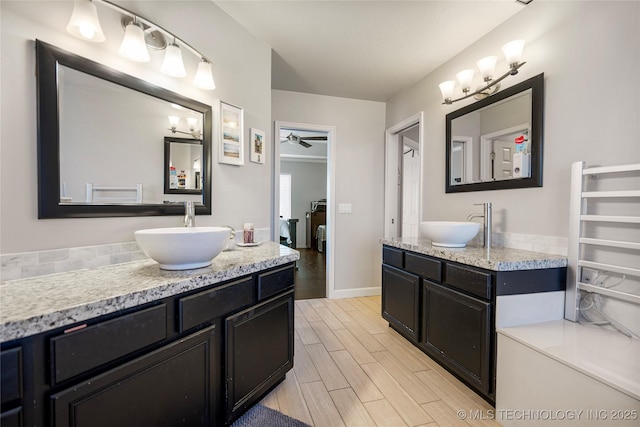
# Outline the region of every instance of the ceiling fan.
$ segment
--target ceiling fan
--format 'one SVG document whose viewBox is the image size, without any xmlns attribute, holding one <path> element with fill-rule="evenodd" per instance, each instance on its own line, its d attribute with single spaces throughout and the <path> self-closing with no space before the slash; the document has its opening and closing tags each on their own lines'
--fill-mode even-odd
<svg viewBox="0 0 640 427">
<path fill-rule="evenodd" d="M 305 141 L 323 140 L 326 141 L 328 136 L 320 136 L 302 137 L 295 135 L 291 132 L 288 136 L 280 141 L 281 143 L 285 142 L 289 142 L 291 144 L 298 144 L 306 148 L 313 146 Z"/>
</svg>

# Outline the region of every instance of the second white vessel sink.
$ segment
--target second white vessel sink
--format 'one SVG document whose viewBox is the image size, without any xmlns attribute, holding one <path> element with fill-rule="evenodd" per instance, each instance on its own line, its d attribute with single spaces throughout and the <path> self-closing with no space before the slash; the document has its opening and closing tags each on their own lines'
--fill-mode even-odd
<svg viewBox="0 0 640 427">
<path fill-rule="evenodd" d="M 169 228 L 160 228 L 139 230 L 134 233 L 136 241 L 146 255 L 160 264 L 160 269 L 173 270 L 182 270 L 200 268 L 209 266 L 214 258 L 223 250 L 229 237 L 230 229 L 225 227 L 171 227 Z"/>
<path fill-rule="evenodd" d="M 419 223 L 419 229 L 421 234 L 432 241 L 432 245 L 443 247 L 465 247 L 468 242 L 476 236 L 480 228 L 480 224 L 475 222 L 437 221 L 424 221 Z"/>
</svg>

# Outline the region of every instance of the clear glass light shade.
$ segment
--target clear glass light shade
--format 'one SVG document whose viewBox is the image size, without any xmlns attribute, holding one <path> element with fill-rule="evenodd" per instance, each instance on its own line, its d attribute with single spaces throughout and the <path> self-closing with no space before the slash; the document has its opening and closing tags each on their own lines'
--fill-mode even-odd
<svg viewBox="0 0 640 427">
<path fill-rule="evenodd" d="M 181 78 L 187 75 L 182 58 L 182 55 L 179 47 L 174 43 L 167 45 L 163 63 L 162 68 L 161 68 L 164 73 L 174 77 L 178 77 Z"/>
<path fill-rule="evenodd" d="M 473 78 L 475 71 L 472 69 L 468 69 L 460 72 L 456 75 L 457 78 L 461 88 L 463 91 L 468 90 L 470 89 L 472 84 Z"/>
<path fill-rule="evenodd" d="M 455 86 L 456 82 L 454 81 L 446 81 L 439 84 L 439 88 L 440 88 L 442 94 L 443 100 L 451 99 L 453 96 Z"/>
<path fill-rule="evenodd" d="M 176 128 L 179 123 L 180 119 L 178 116 L 168 116 L 169 121 L 171 129 L 172 128 Z"/>
<path fill-rule="evenodd" d="M 190 131 L 192 131 L 196 130 L 196 126 L 198 125 L 198 120 L 197 118 L 189 117 L 185 120 L 187 120 Z"/>
<path fill-rule="evenodd" d="M 502 50 L 509 65 L 518 64 L 522 57 L 523 48 L 526 40 L 519 39 L 510 42 L 502 46 Z"/>
<path fill-rule="evenodd" d="M 123 56 L 134 61 L 141 62 L 147 62 L 151 60 L 146 45 L 144 38 L 144 31 L 135 21 L 129 24 L 128 24 L 125 30 L 125 34 L 121 45 L 118 52 Z"/>
<path fill-rule="evenodd" d="M 74 3 L 73 12 L 66 28 L 69 33 L 77 37 L 94 42 L 105 42 L 105 37 L 99 21 L 95 5 L 90 0 L 76 0 Z"/>
<path fill-rule="evenodd" d="M 488 81 L 491 80 L 494 74 L 496 62 L 497 62 L 497 56 L 489 56 L 484 58 L 483 58 L 476 63 L 478 67 L 481 75 L 484 81 Z"/>
<path fill-rule="evenodd" d="M 193 82 L 196 87 L 207 90 L 213 90 L 216 88 L 213 77 L 212 72 L 212 64 L 204 60 L 198 64 L 197 71 Z"/>
</svg>

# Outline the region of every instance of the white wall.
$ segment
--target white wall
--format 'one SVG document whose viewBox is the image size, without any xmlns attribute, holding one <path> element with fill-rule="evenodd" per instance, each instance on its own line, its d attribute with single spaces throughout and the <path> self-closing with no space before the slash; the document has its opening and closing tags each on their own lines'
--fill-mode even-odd
<svg viewBox="0 0 640 427">
<path fill-rule="evenodd" d="M 388 127 L 421 110 L 425 112 L 423 165 L 426 177 L 423 188 L 423 220 L 464 220 L 473 209 L 473 203 L 494 202 L 494 231 L 552 236 L 567 237 L 570 164 L 584 159 L 589 166 L 640 162 L 640 2 L 552 1 L 536 0 L 510 19 L 419 82 L 393 97 L 387 104 L 386 121 Z M 524 38 L 526 42 L 523 60 L 527 62 L 520 70 L 519 74 L 504 81 L 503 88 L 545 72 L 544 156 L 543 187 L 539 188 L 445 194 L 445 115 L 470 103 L 464 100 L 449 106 L 442 105 L 439 82 L 455 78 L 456 73 L 464 68 L 473 67 L 478 59 L 492 54 L 501 57 L 500 45 L 517 38 Z M 498 63 L 497 70 L 507 69 L 503 60 Z"/>
<path fill-rule="evenodd" d="M 317 163 L 298 161 L 280 161 L 280 174 L 289 174 L 292 176 L 291 201 L 292 205 L 291 207 L 292 217 L 299 220 L 296 230 L 297 236 L 297 248 L 311 247 L 306 244 L 307 233 L 306 232 L 306 213 L 311 210 L 310 202 L 327 198 L 327 163 Z"/>
<path fill-rule="evenodd" d="M 336 296 L 357 295 L 356 289 L 365 287 L 364 293 L 380 286 L 381 247 L 377 240 L 383 235 L 384 185 L 384 139 L 385 103 L 272 90 L 272 120 L 331 126 L 336 126 L 335 158 L 334 162 L 336 187 L 334 224 L 335 230 L 334 255 L 335 263 L 334 267 Z M 338 203 L 352 203 L 352 214 L 337 214 Z"/>
<path fill-rule="evenodd" d="M 117 50 L 123 34 L 117 14 L 103 5 L 96 5 L 108 40 L 102 44 L 91 43 L 72 37 L 65 30 L 73 5 L 73 1 L 1 1 L 0 5 L 2 74 L 0 78 L 1 100 L 0 217 L 0 253 L 9 253 L 133 241 L 133 233 L 136 229 L 178 225 L 181 220 L 179 216 L 37 220 L 37 131 L 35 61 L 34 39 L 39 39 L 213 106 L 216 120 L 219 99 L 244 108 L 245 154 L 249 152 L 249 128 L 270 130 L 271 89 L 271 49 L 211 2 L 205 1 L 147 1 L 115 2 L 176 34 L 214 61 L 214 73 L 217 89 L 211 92 L 199 90 L 191 85 L 192 76 L 181 80 L 167 77 L 159 71 L 163 54 L 152 52 L 152 62 L 145 64 L 136 64 L 119 56 Z M 272 172 L 269 159 L 264 165 L 249 162 L 247 158 L 243 167 L 217 164 L 217 135 L 214 135 L 212 207 L 213 215 L 196 218 L 197 225 L 229 225 L 240 228 L 244 222 L 253 222 L 257 228 L 270 227 L 270 177 Z M 193 75 L 198 60 L 183 52 L 188 72 Z M 272 149 L 267 148 L 267 157 L 271 157 Z"/>
</svg>

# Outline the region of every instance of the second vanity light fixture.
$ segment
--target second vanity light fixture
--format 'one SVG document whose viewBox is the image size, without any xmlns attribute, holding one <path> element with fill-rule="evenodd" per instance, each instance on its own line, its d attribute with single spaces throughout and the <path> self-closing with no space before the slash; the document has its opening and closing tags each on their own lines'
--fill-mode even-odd
<svg viewBox="0 0 640 427">
<path fill-rule="evenodd" d="M 102 30 L 94 2 L 99 2 L 123 14 L 122 23 L 125 32 L 122 43 L 118 51 L 123 56 L 138 62 L 147 62 L 151 60 L 147 46 L 155 49 L 165 49 L 165 55 L 161 71 L 171 76 L 179 78 L 188 76 L 182 59 L 181 47 L 189 51 L 200 58 L 193 84 L 201 89 L 210 90 L 216 89 L 213 78 L 211 61 L 198 51 L 168 31 L 149 21 L 107 0 L 75 0 L 72 15 L 66 28 L 68 32 L 79 38 L 94 42 L 104 42 L 106 38 Z M 173 43 L 167 44 L 166 39 L 171 39 Z"/>
<path fill-rule="evenodd" d="M 171 115 L 168 117 L 170 124 L 169 130 L 173 133 L 178 133 L 190 135 L 195 139 L 202 139 L 201 130 L 196 128 L 198 124 L 198 119 L 191 117 L 187 117 L 186 119 L 189 128 L 189 132 L 181 131 L 177 129 L 180 122 L 180 117 Z"/>
<path fill-rule="evenodd" d="M 494 80 L 493 77 L 497 60 L 497 56 L 491 56 L 483 58 L 477 62 L 483 82 L 482 86 L 471 93 L 471 88 L 475 71 L 474 69 L 463 70 L 456 75 L 461 90 L 463 94 L 460 98 L 453 99 L 456 82 L 452 80 L 443 82 L 439 85 L 443 98 L 443 104 L 450 104 L 473 96 L 477 99 L 482 99 L 496 92 L 500 87 L 499 83 L 510 75 L 517 75 L 518 69 L 527 62 L 521 62 L 523 48 L 526 41 L 519 39 L 510 42 L 501 47 L 510 70 Z"/>
</svg>

